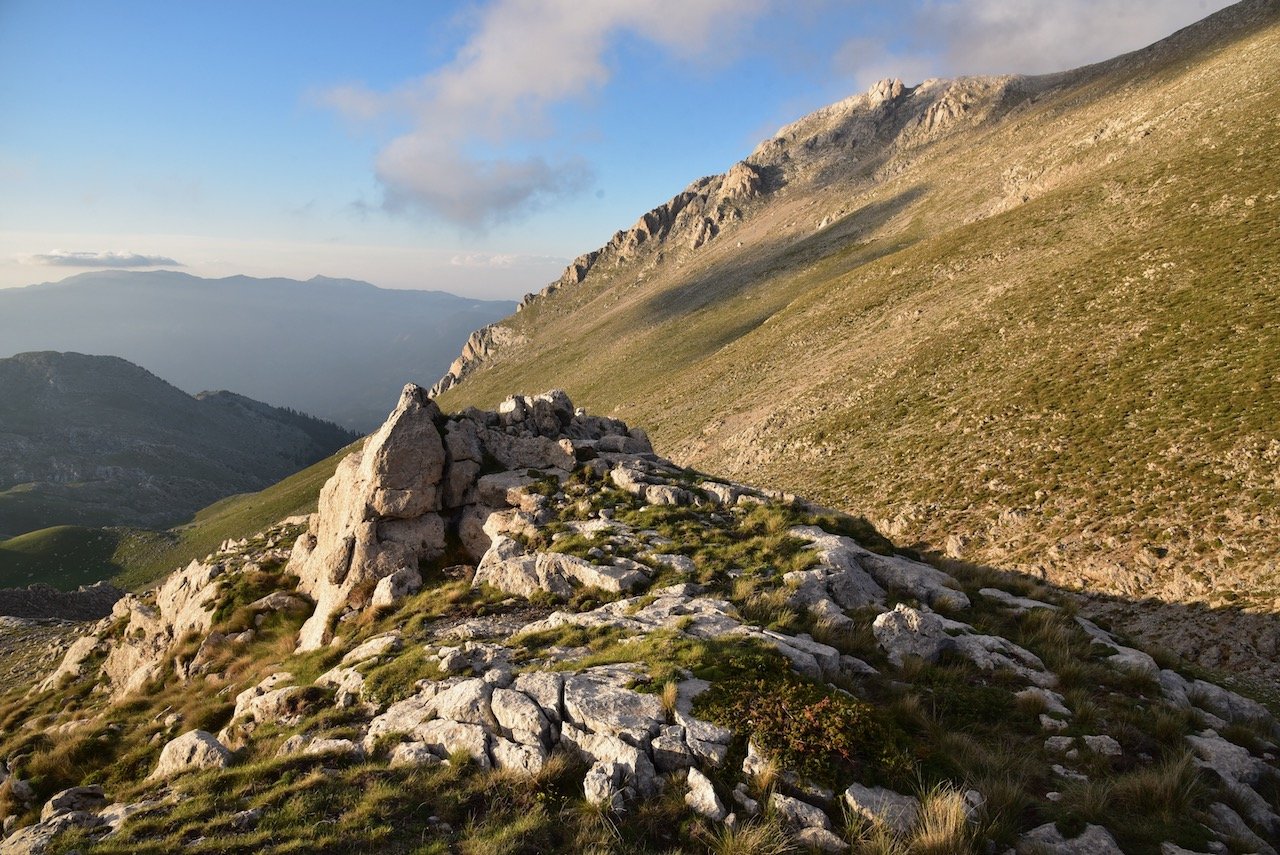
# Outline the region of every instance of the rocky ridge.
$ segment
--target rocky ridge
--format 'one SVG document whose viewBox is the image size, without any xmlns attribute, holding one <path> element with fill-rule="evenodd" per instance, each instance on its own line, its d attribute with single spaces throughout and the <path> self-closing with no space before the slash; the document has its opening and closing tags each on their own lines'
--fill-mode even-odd
<svg viewBox="0 0 1280 855">
<path fill-rule="evenodd" d="M 1013 576 L 949 573 L 895 550 L 865 524 L 799 500 L 681 468 L 654 454 L 643 431 L 577 410 L 562 392 L 508 399 L 496 412 L 441 413 L 420 387 L 408 386 L 388 419 L 326 484 L 318 511 L 175 572 L 155 592 L 123 598 L 35 692 L 6 699 L 0 715 L 6 853 L 59 851 L 87 844 L 101 852 L 274 851 L 281 840 L 331 851 L 397 840 L 397 829 L 453 847 L 480 839 L 485 822 L 526 824 L 527 846 L 573 850 L 610 827 L 647 849 L 698 846 L 768 829 L 786 846 L 836 852 L 890 838 L 909 846 L 951 815 L 946 851 L 1083 852 L 1267 852 L 1280 831 L 1280 729 L 1265 707 L 1126 644 L 1109 631 L 1076 615 L 1072 601 Z M 376 821 L 298 813 L 291 798 L 373 799 L 388 788 L 414 794 L 382 805 Z M 47 741 L 51 735 L 95 748 L 72 769 Z M 534 799 L 514 813 L 484 788 L 489 779 Z"/>
<path fill-rule="evenodd" d="M 915 87 L 906 87 L 900 79 L 884 79 L 865 92 L 828 106 L 786 126 L 723 174 L 700 178 L 665 203 L 643 214 L 632 227 L 617 231 L 606 245 L 576 257 L 556 281 L 522 299 L 517 312 L 559 291 L 601 279 L 591 274 L 627 267 L 641 276 L 666 260 L 676 261 L 693 253 L 768 206 L 771 196 L 801 194 L 805 189 L 854 176 L 852 189 L 885 179 L 885 168 L 900 172 L 908 168 L 901 155 L 941 137 L 957 124 L 979 125 L 1041 88 L 1035 81 L 1019 77 L 930 79 Z M 450 368 L 431 388 L 432 397 L 444 393 L 503 350 L 526 339 L 500 321 L 474 333 Z M 842 210 L 830 212 L 818 227 L 823 228 L 849 212 Z"/>
</svg>

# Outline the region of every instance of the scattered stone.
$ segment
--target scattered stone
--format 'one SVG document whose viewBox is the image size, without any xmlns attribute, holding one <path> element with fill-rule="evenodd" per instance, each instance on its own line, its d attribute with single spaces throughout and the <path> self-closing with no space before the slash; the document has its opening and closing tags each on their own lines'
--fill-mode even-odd
<svg viewBox="0 0 1280 855">
<path fill-rule="evenodd" d="M 95 812 L 106 806 L 106 798 L 101 785 L 89 785 L 72 787 L 61 791 L 52 796 L 43 806 L 40 817 L 42 823 L 62 814 L 74 812 Z"/>
<path fill-rule="evenodd" d="M 722 802 L 716 794 L 710 780 L 702 773 L 695 768 L 689 768 L 687 775 L 688 791 L 685 796 L 685 802 L 693 811 L 706 818 L 716 822 L 724 820 L 728 813 Z"/>
<path fill-rule="evenodd" d="M 1087 855 L 1125 855 L 1107 829 L 1094 825 L 1086 825 L 1084 832 L 1078 836 L 1069 840 L 1065 839 L 1053 823 L 1047 823 L 1026 834 L 1020 839 L 1016 848 L 1017 855 Z"/>
<path fill-rule="evenodd" d="M 362 643 L 344 655 L 341 661 L 342 665 L 347 666 L 356 664 L 400 650 L 402 646 L 402 640 L 399 632 L 392 632 L 372 637 Z"/>
<path fill-rule="evenodd" d="M 830 820 L 821 809 L 795 798 L 774 791 L 769 800 L 769 806 L 782 821 L 792 827 L 799 828 L 818 828 L 830 830 L 831 826 Z"/>
<path fill-rule="evenodd" d="M 906 835 L 916 823 L 920 808 L 919 800 L 914 797 L 900 794 L 881 787 L 868 788 L 856 783 L 850 786 L 844 793 L 845 801 L 854 816 L 860 817 L 870 822 L 882 824 L 898 835 Z"/>
<path fill-rule="evenodd" d="M 1112 737 L 1105 735 L 1082 736 L 1082 738 L 1089 750 L 1096 754 L 1111 757 L 1117 757 L 1122 755 L 1123 751 L 1121 745 Z"/>
<path fill-rule="evenodd" d="M 285 591 L 277 590 L 255 601 L 248 606 L 251 611 L 273 611 L 291 613 L 299 613 L 307 611 L 310 607 L 304 600 Z"/>
<path fill-rule="evenodd" d="M 379 579 L 369 605 L 374 608 L 389 608 L 399 601 L 417 592 L 422 586 L 422 579 L 418 569 L 410 567 L 402 567 L 390 575 Z"/>
<path fill-rule="evenodd" d="M 335 739 L 317 738 L 303 734 L 297 734 L 286 739 L 279 749 L 277 755 L 283 757 L 298 755 L 303 756 L 320 756 L 325 755 L 354 760 L 363 760 L 366 753 L 361 745 L 348 739 Z"/>
<path fill-rule="evenodd" d="M 1000 589 L 990 588 L 979 589 L 979 595 L 997 602 L 1017 616 L 1034 609 L 1044 609 L 1052 611 L 1059 611 L 1060 607 L 1034 599 L 1016 596 Z"/>
<path fill-rule="evenodd" d="M 976 634 L 971 626 L 899 603 L 894 610 L 879 615 L 873 623 L 873 631 L 878 642 L 893 663 L 900 667 L 908 656 L 916 656 L 930 663 L 937 662 L 945 651 L 966 657 L 981 669 L 990 671 L 1005 670 L 1014 672 L 1035 685 L 1046 688 L 1056 684 L 1056 679 L 1034 654 L 1003 638 Z"/>
<path fill-rule="evenodd" d="M 616 812 L 622 810 L 625 798 L 622 784 L 624 769 L 620 764 L 598 760 L 588 770 L 583 781 L 584 797 L 589 804 L 603 805 Z"/>
<path fill-rule="evenodd" d="M 815 850 L 827 853 L 848 853 L 850 844 L 830 830 L 819 827 L 804 827 L 795 833 L 794 839 L 803 846 Z"/>
<path fill-rule="evenodd" d="M 1209 826 L 1227 840 L 1235 840 L 1247 847 L 1249 851 L 1259 853 L 1259 855 L 1276 855 L 1276 850 L 1253 831 L 1239 814 L 1232 808 L 1220 802 L 1215 802 L 1209 806 Z"/>
<path fill-rule="evenodd" d="M 98 818 L 109 833 L 117 832 L 126 821 L 136 815 L 156 810 L 164 804 L 161 800 L 151 799 L 132 803 L 115 803 L 108 805 L 98 812 Z"/>
<path fill-rule="evenodd" d="M 213 735 L 201 730 L 192 730 L 167 743 L 162 750 L 156 767 L 150 777 L 159 779 L 190 771 L 209 768 L 222 768 L 228 765 L 231 754 Z"/>
<path fill-rule="evenodd" d="M 1045 712 L 1050 714 L 1070 718 L 1071 712 L 1065 703 L 1065 699 L 1061 694 L 1043 688 L 1032 686 L 1015 693 L 1015 697 L 1020 700 L 1039 703 L 1043 705 Z"/>
<path fill-rule="evenodd" d="M 416 766 L 424 766 L 437 765 L 441 763 L 441 758 L 431 751 L 429 747 L 423 742 L 407 742 L 396 745 L 392 750 L 389 760 L 392 767 Z"/>
</svg>

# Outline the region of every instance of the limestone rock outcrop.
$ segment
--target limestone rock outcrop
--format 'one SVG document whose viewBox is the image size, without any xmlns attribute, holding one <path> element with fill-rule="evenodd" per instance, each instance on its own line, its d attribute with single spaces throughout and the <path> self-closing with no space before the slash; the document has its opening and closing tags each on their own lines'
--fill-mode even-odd
<svg viewBox="0 0 1280 855">
<path fill-rule="evenodd" d="M 373 606 L 386 607 L 420 587 L 419 565 L 443 554 L 447 537 L 454 534 L 482 568 L 481 578 L 517 593 L 530 593 L 548 578 L 557 578 L 556 594 L 586 584 L 619 591 L 634 588 L 645 579 L 636 569 L 599 566 L 567 556 L 528 558 L 506 534 L 515 519 L 508 516 L 506 525 L 490 522 L 496 513 L 536 514 L 539 497 L 524 492 L 534 471 L 551 478 L 564 478 L 580 459 L 616 452 L 651 453 L 647 438 L 615 420 L 593 417 L 576 410 L 563 391 L 507 399 L 494 414 L 472 410 L 446 418 L 422 388 L 410 383 L 387 421 L 368 439 L 363 449 L 346 457 L 322 490 L 318 513 L 312 517 L 309 532 L 298 539 L 286 570 L 300 578 L 299 589 L 315 600 L 315 610 L 300 632 L 299 649 L 316 649 L 330 639 L 334 617 Z"/>
</svg>

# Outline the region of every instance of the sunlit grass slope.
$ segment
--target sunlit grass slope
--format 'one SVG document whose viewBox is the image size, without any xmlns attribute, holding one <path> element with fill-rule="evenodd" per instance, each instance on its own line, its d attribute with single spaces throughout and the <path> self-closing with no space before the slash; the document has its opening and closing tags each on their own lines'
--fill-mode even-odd
<svg viewBox="0 0 1280 855">
<path fill-rule="evenodd" d="M 978 561 L 1047 572 L 1054 579 L 1123 593 L 1270 607 L 1280 593 L 1276 556 L 1280 551 L 1280 39 L 1274 12 L 1262 25 L 1218 39 L 1191 40 L 1046 82 L 1041 94 L 992 121 L 970 124 L 918 151 L 900 152 L 878 173 L 785 188 L 759 205 L 744 222 L 699 251 L 594 271 L 584 283 L 539 300 L 506 323 L 528 337 L 441 398 L 442 406 L 491 405 L 510 393 L 564 387 L 577 403 L 649 428 L 659 450 L 689 464 L 809 495 L 871 518 L 899 542 L 923 542 Z M 824 214 L 843 209 L 850 213 L 822 229 Z"/>
</svg>

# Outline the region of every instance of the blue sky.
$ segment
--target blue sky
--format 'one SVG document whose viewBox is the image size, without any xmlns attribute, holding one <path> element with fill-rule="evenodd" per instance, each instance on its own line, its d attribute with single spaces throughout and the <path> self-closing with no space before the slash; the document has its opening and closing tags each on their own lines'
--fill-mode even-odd
<svg viewBox="0 0 1280 855">
<path fill-rule="evenodd" d="M 597 246 L 700 176 L 724 170 L 783 124 L 891 75 L 911 84 L 930 76 L 1060 70 L 1142 46 L 1227 4 L 1221 0 L 866 0 L 495 0 L 455 3 L 222 0 L 211 2 L 67 2 L 63 0 L 0 0 L 0 288 L 53 280 L 99 266 L 180 265 L 196 275 L 346 276 L 388 287 L 435 288 L 484 297 L 515 297 L 553 280 L 570 257 Z"/>
</svg>

